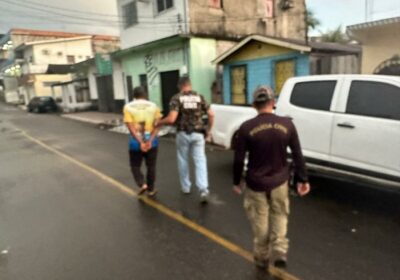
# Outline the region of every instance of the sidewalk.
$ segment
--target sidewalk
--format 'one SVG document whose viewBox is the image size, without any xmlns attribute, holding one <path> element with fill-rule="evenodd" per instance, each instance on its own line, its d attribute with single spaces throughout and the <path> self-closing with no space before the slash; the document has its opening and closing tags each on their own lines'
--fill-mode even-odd
<svg viewBox="0 0 400 280">
<path fill-rule="evenodd" d="M 101 129 L 106 129 L 113 132 L 124 134 L 129 134 L 129 131 L 123 122 L 123 116 L 120 114 L 110 113 L 106 113 L 90 111 L 91 112 L 83 112 L 63 114 L 60 116 L 62 117 L 74 120 L 93 124 L 97 125 Z M 176 132 L 175 128 L 171 126 L 168 126 L 161 128 L 158 134 L 159 136 L 163 136 L 169 134 L 175 134 Z"/>
<path fill-rule="evenodd" d="M 103 125 L 112 127 L 122 125 L 123 123 L 123 118 L 122 114 L 110 113 L 97 112 L 93 111 L 89 111 L 87 112 L 82 112 L 74 113 L 62 114 L 61 116 L 65 118 L 93 124 L 98 125 Z"/>
</svg>

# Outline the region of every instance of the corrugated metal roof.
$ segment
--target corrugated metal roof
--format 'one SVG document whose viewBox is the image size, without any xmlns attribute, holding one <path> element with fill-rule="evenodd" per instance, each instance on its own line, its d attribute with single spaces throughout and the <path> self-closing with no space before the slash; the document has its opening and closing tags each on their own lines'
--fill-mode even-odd
<svg viewBox="0 0 400 280">
<path fill-rule="evenodd" d="M 220 63 L 229 57 L 251 41 L 257 41 L 262 43 L 274 45 L 283 47 L 299 51 L 306 52 L 310 52 L 311 48 L 302 42 L 280 38 L 270 37 L 258 35 L 251 35 L 246 38 L 234 46 L 223 53 L 214 60 L 213 63 Z"/>
<path fill-rule="evenodd" d="M 351 31 L 356 30 L 379 26 L 396 23 L 400 23 L 400 17 L 392 17 L 394 18 L 389 18 L 380 20 L 362 23 L 353 25 L 347 26 L 347 29 Z"/>
<path fill-rule="evenodd" d="M 48 40 L 44 40 L 36 41 L 26 42 L 20 45 L 15 48 L 15 51 L 18 51 L 24 49 L 29 46 L 35 45 L 46 44 L 61 43 L 65 42 L 81 40 L 94 38 L 92 37 L 94 36 L 87 35 L 85 36 L 74 37 L 64 38 L 52 39 Z"/>
<path fill-rule="evenodd" d="M 345 44 L 325 42 L 309 42 L 307 45 L 304 41 L 293 39 L 281 38 L 264 36 L 258 35 L 251 35 L 246 38 L 222 54 L 213 61 L 213 63 L 220 63 L 251 41 L 253 40 L 268 44 L 280 46 L 300 51 L 307 52 L 317 52 L 336 53 L 340 53 L 357 54 L 361 52 L 361 46 L 352 44 Z"/>
<path fill-rule="evenodd" d="M 25 35 L 55 37 L 66 38 L 84 36 L 94 36 L 95 41 L 96 40 L 119 40 L 119 37 L 107 35 L 90 34 L 65 32 L 58 31 L 38 30 L 30 29 L 12 28 L 8 33 L 12 34 L 21 35 Z"/>
</svg>

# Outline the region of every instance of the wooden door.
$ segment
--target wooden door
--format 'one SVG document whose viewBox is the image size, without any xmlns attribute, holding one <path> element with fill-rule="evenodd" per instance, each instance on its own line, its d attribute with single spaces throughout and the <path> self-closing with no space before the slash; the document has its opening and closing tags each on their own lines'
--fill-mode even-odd
<svg viewBox="0 0 400 280">
<path fill-rule="evenodd" d="M 295 60 L 285 60 L 283 61 L 278 61 L 275 65 L 275 88 L 276 96 L 280 96 L 279 95 L 286 80 L 290 78 L 295 76 Z"/>
<path fill-rule="evenodd" d="M 245 105 L 247 102 L 247 70 L 245 65 L 241 65 L 239 66 L 235 66 L 231 67 L 230 71 L 231 81 L 231 103 L 237 105 Z"/>
</svg>

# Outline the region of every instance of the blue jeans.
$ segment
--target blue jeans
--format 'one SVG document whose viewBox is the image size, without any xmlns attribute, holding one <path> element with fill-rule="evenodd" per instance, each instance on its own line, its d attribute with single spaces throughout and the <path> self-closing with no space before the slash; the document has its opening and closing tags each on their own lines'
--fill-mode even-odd
<svg viewBox="0 0 400 280">
<path fill-rule="evenodd" d="M 190 178 L 189 159 L 189 153 L 193 160 L 195 169 L 196 185 L 200 192 L 208 192 L 208 182 L 207 161 L 205 153 L 205 142 L 204 135 L 200 133 L 194 133 L 188 134 L 185 132 L 178 132 L 176 138 L 177 151 L 178 169 L 180 177 L 180 180 L 182 191 L 189 192 L 192 185 Z"/>
</svg>

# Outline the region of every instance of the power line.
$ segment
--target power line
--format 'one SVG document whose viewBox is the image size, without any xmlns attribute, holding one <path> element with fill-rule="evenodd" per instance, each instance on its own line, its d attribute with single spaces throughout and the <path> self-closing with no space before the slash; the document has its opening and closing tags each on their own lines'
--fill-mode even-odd
<svg viewBox="0 0 400 280">
<path fill-rule="evenodd" d="M 22 3 L 15 3 L 9 0 L 0 0 L 3 2 L 13 5 L 20 6 L 42 12 L 56 14 L 61 16 L 84 20 L 93 21 L 105 21 L 103 20 L 121 23 L 125 22 L 124 21 L 125 16 L 95 13 L 70 9 L 58 6 L 52 6 L 44 4 L 41 4 L 26 0 L 15 0 Z M 116 17 L 116 19 L 104 18 L 93 18 L 93 16 L 112 17 Z M 148 19 L 152 19 L 155 17 L 149 16 L 142 16 L 139 18 Z M 69 14 L 67 13 L 75 13 L 75 15 Z M 59 12 L 61 10 L 64 12 Z"/>
<path fill-rule="evenodd" d="M 62 13 L 54 11 L 50 11 L 39 7 L 35 7 L 28 4 L 28 5 L 20 3 L 16 3 L 8 0 L 0 0 L 1 2 L 16 6 L 21 7 L 21 6 L 26 8 L 42 12 L 49 13 L 55 15 L 77 19 L 81 20 L 90 21 L 105 22 L 105 21 L 104 19 L 97 20 L 95 19 L 90 19 L 86 17 L 77 16 L 69 15 Z M 112 20 L 106 20 L 106 21 L 110 22 L 115 22 Z M 117 21 L 117 22 L 122 23 L 121 21 Z"/>
<path fill-rule="evenodd" d="M 58 12 L 50 11 L 42 8 L 34 7 L 24 4 L 26 5 L 22 5 L 24 7 L 42 12 L 58 15 L 65 17 L 87 21 L 96 22 L 101 22 L 109 24 L 111 23 L 124 24 L 124 21 L 119 21 L 104 19 L 97 19 L 78 16 L 69 15 Z M 190 21 L 182 20 L 180 22 L 181 24 L 188 23 L 214 23 L 231 22 L 250 21 L 263 19 L 265 17 L 240 17 L 228 18 L 223 20 L 210 17 L 208 19 L 203 17 L 201 21 L 195 20 L 188 20 Z M 175 17 L 170 17 L 170 21 L 151 21 L 139 20 L 139 23 L 144 23 L 154 25 L 161 25 L 165 24 L 169 25 L 178 23 L 178 19 L 176 15 Z M 0 0 L 0 1 L 8 4 L 15 5 L 19 7 L 21 5 L 10 1 L 11 0 Z M 138 17 L 138 19 L 150 19 L 145 17 Z"/>
<path fill-rule="evenodd" d="M 50 11 L 46 9 L 38 7 L 33 7 L 28 4 L 24 4 L 24 5 L 12 2 L 9 0 L 0 0 L 0 2 L 20 7 L 21 6 L 31 10 L 35 10 L 50 16 L 59 15 L 68 19 L 45 17 L 40 15 L 22 14 L 22 16 L 33 18 L 37 18 L 41 20 L 50 21 L 57 23 L 62 23 L 74 25 L 82 25 L 116 27 L 121 27 L 125 23 L 124 21 L 104 19 L 97 19 L 78 16 L 73 16 L 58 12 Z M 245 22 L 263 19 L 263 17 L 235 17 L 222 20 L 218 18 L 209 18 L 209 19 L 202 17 L 202 20 L 191 20 L 187 21 L 182 19 L 178 20 L 179 14 L 166 21 L 154 21 L 142 20 L 142 18 L 138 17 L 138 24 L 140 24 L 140 28 L 147 29 L 156 29 L 169 30 L 179 28 L 179 25 L 184 24 L 198 24 L 202 23 L 207 24 L 233 22 Z M 20 11 L 12 13 L 21 15 Z M 50 7 L 54 8 L 57 6 L 52 6 Z M 60 7 L 57 9 L 64 9 Z M 4 10 L 3 7 L 0 12 Z M 30 1 L 28 2 L 32 3 L 34 2 Z"/>
<path fill-rule="evenodd" d="M 24 0 L 24 2 L 39 6 L 46 7 L 50 9 L 58 9 L 56 10 L 62 9 L 65 11 L 73 12 L 75 13 L 79 13 L 87 15 L 93 15 L 109 17 L 112 17 L 123 18 L 117 14 L 108 14 L 92 12 L 87 11 L 83 11 L 72 9 L 62 7 L 58 6 L 47 5 L 40 3 L 34 1 Z"/>
<path fill-rule="evenodd" d="M 44 24 L 55 23 L 75 25 L 105 27 L 118 27 L 116 24 L 112 25 L 104 23 L 105 24 L 99 24 L 76 21 L 65 20 L 57 18 L 45 17 L 46 16 L 28 14 L 23 12 L 1 8 L 0 13 L 5 12 L 3 18 L 13 16 L 10 14 L 22 16 L 24 18 L 19 18 L 13 19 L 13 22 L 18 21 L 24 24 L 40 24 L 40 25 Z M 157 29 L 166 30 L 170 30 L 176 28 L 176 26 L 158 26 Z M 141 28 L 150 30 L 155 28 L 154 26 L 142 25 Z M 22 21 L 28 17 L 31 19 L 37 19 L 40 21 Z M 1 18 L 0 21 L 1 23 Z"/>
</svg>

